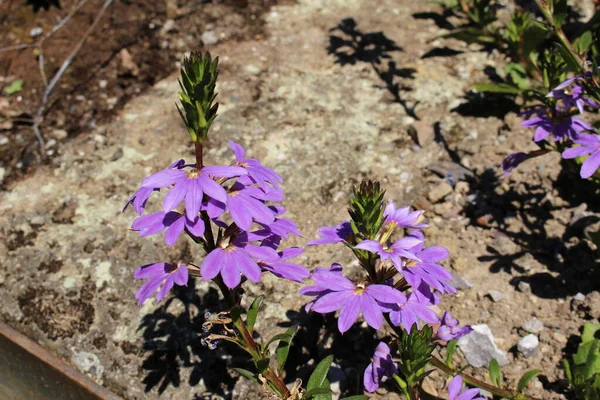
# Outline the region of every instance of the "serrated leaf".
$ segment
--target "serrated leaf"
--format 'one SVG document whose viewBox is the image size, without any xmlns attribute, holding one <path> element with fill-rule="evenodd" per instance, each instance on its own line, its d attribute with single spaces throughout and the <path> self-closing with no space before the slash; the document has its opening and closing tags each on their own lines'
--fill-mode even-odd
<svg viewBox="0 0 600 400">
<path fill-rule="evenodd" d="M 499 387 L 501 382 L 502 382 L 502 373 L 499 365 L 496 359 L 492 359 L 490 362 L 489 367 L 489 372 L 490 378 L 492 382 L 495 386 Z"/>
<path fill-rule="evenodd" d="M 11 95 L 18 92 L 22 91 L 23 85 L 23 80 L 21 79 L 16 79 L 18 80 L 13 81 L 10 85 L 5 88 L 4 91 L 7 95 Z"/>
<path fill-rule="evenodd" d="M 260 295 L 253 301 L 247 313 L 246 322 L 249 331 L 252 332 L 262 303 L 264 300 L 264 296 Z"/>
<path fill-rule="evenodd" d="M 541 373 L 543 371 L 535 369 L 537 370 L 532 370 L 525 373 L 520 379 L 517 386 L 517 390 L 519 393 L 523 391 L 534 377 Z"/>
<path fill-rule="evenodd" d="M 505 94 L 512 94 L 517 95 L 521 94 L 522 90 L 517 87 L 511 85 L 506 83 L 479 83 L 473 86 L 473 90 L 480 92 L 498 93 Z"/>
<path fill-rule="evenodd" d="M 318 363 L 310 377 L 307 384 L 307 390 L 323 387 L 322 386 L 327 377 L 327 375 L 333 361 L 333 355 L 331 355 L 326 357 Z"/>
<path fill-rule="evenodd" d="M 233 368 L 233 370 L 234 370 L 244 377 L 251 380 L 258 382 L 258 379 L 256 375 L 252 372 L 245 369 L 239 368 Z"/>
<path fill-rule="evenodd" d="M 600 323 L 585 323 L 582 335 L 581 334 L 582 343 L 586 343 L 592 340 L 598 339 L 596 336 L 598 331 L 600 331 Z"/>
<path fill-rule="evenodd" d="M 287 360 L 291 343 L 297 331 L 297 327 L 292 325 L 286 332 L 286 334 L 290 335 L 290 339 L 287 341 L 280 341 L 280 342 L 276 350 L 276 357 L 279 367 L 280 371 L 283 371 L 285 364 Z"/>
</svg>

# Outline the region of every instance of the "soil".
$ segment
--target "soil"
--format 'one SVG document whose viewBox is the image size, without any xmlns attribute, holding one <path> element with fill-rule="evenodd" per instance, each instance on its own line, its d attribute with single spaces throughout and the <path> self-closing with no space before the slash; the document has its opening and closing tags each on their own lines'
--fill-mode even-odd
<svg viewBox="0 0 600 400">
<path fill-rule="evenodd" d="M 557 153 L 531 160 L 504 179 L 497 166 L 507 154 L 535 149 L 530 130 L 520 127 L 519 106 L 508 98 L 472 94 L 468 88 L 486 79 L 490 69 L 501 72 L 505 60 L 500 52 L 437 37 L 449 23 L 438 7 L 415 1 L 301 0 L 296 3 L 275 5 L 258 18 L 262 32 L 216 43 L 210 50 L 222 58 L 219 90 L 220 112 L 211 132 L 206 160 L 217 165 L 233 159 L 226 141 L 233 139 L 284 177 L 287 196 L 285 206 L 305 236 L 288 244 L 305 246 L 321 225 L 334 225 L 346 219 L 346 205 L 352 186 L 365 178 L 379 180 L 387 190 L 386 199 L 424 209 L 431 226 L 425 232 L 429 244 L 445 245 L 452 255 L 446 265 L 454 275 L 469 281 L 455 296 L 446 296 L 439 308 L 449 310 L 465 324 L 487 324 L 510 361 L 502 370 L 512 382 L 530 368 L 543 370 L 526 391 L 540 399 L 569 399 L 561 358 L 574 354 L 581 324 L 600 318 L 598 252 L 588 235 L 599 228 L 600 214 L 594 191 Z M 126 103 L 108 122 L 88 126 L 81 134 L 65 138 L 50 164 L 24 177 L 10 179 L 0 196 L 0 317 L 126 399 L 158 398 L 263 399 L 262 388 L 238 377 L 229 367 L 244 365 L 241 352 L 224 344 L 212 352 L 200 344 L 201 326 L 208 313 L 220 311 L 217 290 L 201 280 L 177 289 L 166 301 L 137 306 L 134 296 L 139 284 L 130 277 L 136 266 L 163 260 L 200 260 L 194 245 L 183 240 L 167 248 L 160 237 L 139 238 L 129 228 L 133 216 L 120 211 L 143 177 L 182 157 L 194 157 L 174 104 L 178 89 L 173 61 L 171 74 Z M 259 294 L 268 295 L 257 328 L 267 338 L 293 324 L 301 324 L 286 370 L 286 382 L 307 378 L 311 366 L 327 354 L 335 355 L 338 389 L 345 395 L 358 393 L 362 373 L 379 338 L 362 323 L 340 336 L 332 318 L 301 312 L 305 299 L 297 293 L 300 285 L 265 276 L 260 285 L 246 285 L 246 303 Z M 342 245 L 310 247 L 298 260 L 310 268 L 338 262 L 357 269 L 351 255 Z M 543 322 L 538 356 L 526 359 L 516 348 L 526 322 L 535 317 Z M 446 378 L 434 372 L 425 385 L 427 392 L 445 399 Z M 92 354 L 98 365 L 90 371 L 76 361 Z M 253 32 L 242 19 L 229 31 Z M 398 399 L 383 388 L 373 398 Z M 174 43 L 188 31 L 180 27 L 172 36 Z M 136 60 L 157 54 L 131 51 Z M 494 302 L 489 293 L 498 290 L 505 296 Z M 189 40 L 196 43 L 203 28 L 198 28 Z M 232 7 L 216 2 L 199 8 Z M 469 367 L 470 372 L 484 378 L 485 371 Z M 224 11 L 216 25 L 233 15 Z"/>
<path fill-rule="evenodd" d="M 49 83 L 94 20 L 105 0 L 87 0 L 35 1 L 28 4 L 18 0 L 0 1 L 0 48 L 8 50 L 0 53 L 0 156 L 4 172 L 0 185 L 31 173 L 40 165 L 52 163 L 64 142 L 82 133 L 86 133 L 111 120 L 124 104 L 176 70 L 185 52 L 203 47 L 202 36 L 204 32 L 211 32 L 215 40 L 222 42 L 260 38 L 263 34 L 262 14 L 278 1 L 268 0 L 178 1 L 174 0 L 152 1 L 119 0 L 112 3 L 51 93 L 44 110 L 40 129 L 45 142 L 43 152 L 32 129 L 33 120 L 42 104 L 45 87 L 39 65 L 40 51 L 35 45 L 74 10 L 73 16 L 62 28 L 45 40 L 41 48 L 46 78 Z M 8 95 L 5 91 L 12 82 L 19 79 L 23 81 L 22 91 Z M 31 35 L 34 29 L 41 29 L 43 34 Z M 24 45 L 30 45 L 26 48 L 8 49 Z"/>
</svg>

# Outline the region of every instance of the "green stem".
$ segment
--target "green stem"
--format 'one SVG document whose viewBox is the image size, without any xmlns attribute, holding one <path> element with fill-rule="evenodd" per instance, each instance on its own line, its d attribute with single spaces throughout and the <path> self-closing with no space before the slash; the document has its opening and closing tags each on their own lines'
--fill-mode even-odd
<svg viewBox="0 0 600 400">
<path fill-rule="evenodd" d="M 547 5 L 547 0 L 534 0 L 547 21 L 549 22 L 553 29 L 555 34 L 563 46 L 571 53 L 573 57 L 577 62 L 582 73 L 588 69 L 586 63 L 574 49 L 571 43 L 564 33 L 561 27 L 558 27 L 555 22 L 554 17 L 550 11 L 549 7 Z"/>
</svg>

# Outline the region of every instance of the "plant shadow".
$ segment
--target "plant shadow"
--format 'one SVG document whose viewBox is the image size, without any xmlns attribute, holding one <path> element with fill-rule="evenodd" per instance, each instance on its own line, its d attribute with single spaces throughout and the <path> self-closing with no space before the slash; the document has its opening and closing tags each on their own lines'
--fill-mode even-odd
<svg viewBox="0 0 600 400">
<path fill-rule="evenodd" d="M 345 18 L 329 32 L 339 32 L 341 36 L 330 34 L 327 52 L 336 58 L 335 63 L 342 65 L 354 65 L 360 62 L 370 64 L 384 85 L 376 87 L 385 89 L 393 96 L 394 102 L 399 103 L 404 109 L 406 114 L 416 119 L 415 108 L 418 102 L 410 106 L 406 100 L 402 98 L 401 93 L 412 89 L 401 83 L 400 79 L 414 79 L 415 70 L 411 68 L 400 68 L 389 53 L 402 51 L 404 50 L 382 32 L 376 32 L 364 33 L 358 29 L 356 21 L 352 18 Z"/>
<path fill-rule="evenodd" d="M 220 343 L 216 350 L 211 350 L 202 344 L 203 333 L 202 325 L 205 321 L 208 310 L 222 309 L 217 290 L 212 288 L 201 297 L 196 288 L 195 280 L 190 279 L 187 286 L 175 286 L 172 291 L 173 295 L 167 299 L 153 312 L 144 316 L 138 328 L 143 332 L 143 349 L 147 355 L 141 366 L 147 372 L 144 381 L 146 393 L 156 387 L 160 395 L 170 386 L 178 387 L 182 379 L 182 370 L 189 371 L 188 385 L 193 387 L 199 384 L 201 379 L 207 391 L 227 398 L 232 390 L 237 378 L 229 374 L 224 354 L 229 354 L 235 358 L 244 359 L 237 347 L 226 343 Z"/>
<path fill-rule="evenodd" d="M 487 247 L 488 255 L 479 257 L 479 261 L 491 262 L 490 271 L 496 273 L 503 270 L 514 275 L 510 283 L 517 287 L 521 281 L 528 283 L 534 295 L 544 298 L 563 298 L 580 292 L 586 294 L 597 289 L 597 283 L 600 278 L 600 269 L 597 262 L 598 254 L 584 238 L 592 224 L 600 221 L 598 215 L 582 210 L 579 214 L 576 208 L 564 232 L 559 237 L 549 231 L 547 222 L 555 220 L 555 215 L 558 211 L 577 207 L 587 198 L 582 191 L 572 193 L 567 205 L 559 204 L 555 205 L 547 188 L 537 183 L 523 182 L 510 186 L 505 190 L 501 190 L 502 183 L 493 169 L 489 169 L 471 180 L 470 201 L 465 208 L 465 212 L 474 224 L 494 230 L 494 244 Z M 559 193 L 569 189 L 564 186 L 566 181 L 572 184 L 573 178 L 564 176 L 553 183 Z M 546 267 L 545 271 L 530 272 L 530 267 L 534 261 Z"/>
</svg>

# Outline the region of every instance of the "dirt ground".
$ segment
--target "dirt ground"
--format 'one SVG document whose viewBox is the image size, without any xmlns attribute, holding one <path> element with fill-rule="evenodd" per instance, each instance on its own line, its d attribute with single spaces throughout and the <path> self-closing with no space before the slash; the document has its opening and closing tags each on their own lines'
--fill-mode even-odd
<svg viewBox="0 0 600 400">
<path fill-rule="evenodd" d="M 544 371 L 527 390 L 540 399 L 566 399 L 566 385 L 560 359 L 574 352 L 580 325 L 600 317 L 598 254 L 588 237 L 600 220 L 600 211 L 591 189 L 555 154 L 532 160 L 504 179 L 497 167 L 505 156 L 517 150 L 533 150 L 532 132 L 519 126 L 518 107 L 509 99 L 472 94 L 468 89 L 504 63 L 500 53 L 437 38 L 451 24 L 436 6 L 407 0 L 302 0 L 272 6 L 259 17 L 261 32 L 221 41 L 208 48 L 221 57 L 220 114 L 211 133 L 207 162 L 228 163 L 232 158 L 226 140 L 240 141 L 250 153 L 278 171 L 285 179 L 286 208 L 305 236 L 290 243 L 303 246 L 314 237 L 319 226 L 336 224 L 347 218 L 345 209 L 352 185 L 364 178 L 381 180 L 391 201 L 426 209 L 431 226 L 425 233 L 429 242 L 446 246 L 452 254 L 448 266 L 454 275 L 469 281 L 455 297 L 446 297 L 440 309 L 448 309 L 464 323 L 489 325 L 499 348 L 508 354 L 509 364 L 502 369 L 510 380 L 535 367 Z M 182 240 L 172 248 L 164 247 L 161 236 L 142 239 L 128 229 L 134 216 L 120 211 L 143 177 L 193 152 L 173 104 L 178 90 L 174 58 L 169 58 L 174 73 L 132 99 L 106 123 L 86 125 L 62 141 L 50 163 L 25 176 L 9 180 L 0 196 L 0 317 L 125 399 L 170 398 L 260 399 L 260 389 L 239 378 L 227 368 L 244 357 L 224 344 L 212 352 L 200 345 L 199 335 L 205 312 L 219 310 L 217 291 L 202 280 L 178 290 L 163 303 L 148 302 L 139 309 L 134 298 L 138 285 L 130 276 L 137 266 L 156 261 L 200 259 L 196 247 Z M 339 391 L 355 395 L 360 388 L 360 377 L 378 339 L 366 326 L 357 325 L 342 336 L 335 332 L 335 319 L 300 312 L 305 300 L 297 292 L 300 285 L 266 277 L 260 285 L 246 285 L 248 298 L 263 293 L 269 297 L 258 329 L 267 337 L 294 323 L 302 324 L 287 367 L 287 380 L 306 377 L 307 370 L 299 368 L 333 352 L 339 374 Z M 352 266 L 352 256 L 341 246 L 310 247 L 300 259 L 309 269 L 337 261 Z M 543 322 L 538 356 L 527 359 L 516 348 L 526 322 L 535 317 Z M 428 393 L 445 397 L 444 378 L 436 374 L 425 383 Z M 232 37 L 249 22 L 241 19 L 239 25 L 225 23 L 221 29 Z M 198 4 L 198 18 L 222 3 Z M 172 33 L 175 42 L 188 32 L 185 24 Z M 190 43 L 197 43 L 204 27 L 190 33 Z M 500 291 L 504 298 L 493 302 L 489 291 Z M 374 398 L 395 399 L 383 389 Z M 157 53 L 140 51 L 139 60 Z M 165 14 L 155 24 L 165 26 Z M 222 12 L 225 20 L 236 13 Z"/>
</svg>

